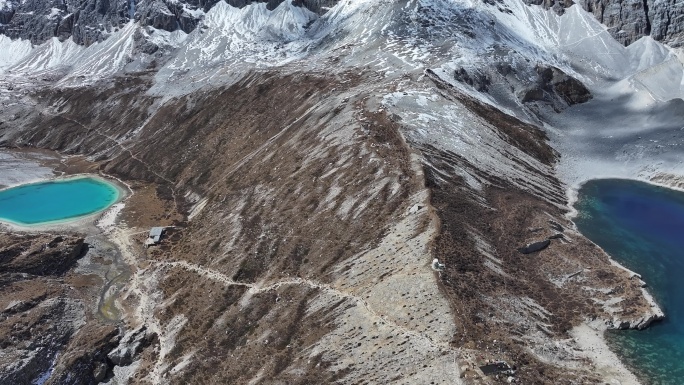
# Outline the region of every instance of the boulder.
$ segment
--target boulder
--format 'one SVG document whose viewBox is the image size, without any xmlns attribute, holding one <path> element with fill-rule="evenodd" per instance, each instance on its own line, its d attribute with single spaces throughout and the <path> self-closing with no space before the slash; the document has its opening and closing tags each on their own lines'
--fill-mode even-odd
<svg viewBox="0 0 684 385">
<path fill-rule="evenodd" d="M 524 254 L 528 254 L 540 251 L 546 248 L 550 245 L 551 241 L 547 239 L 546 240 L 535 242 L 527 245 L 523 247 L 517 249 L 520 253 Z"/>
<path fill-rule="evenodd" d="M 483 92 L 487 92 L 491 83 L 491 78 L 487 74 L 472 70 L 470 74 L 464 67 L 454 71 L 454 76 L 455 80 L 468 85 L 474 88 L 478 91 Z"/>
<path fill-rule="evenodd" d="M 440 271 L 444 270 L 445 266 L 444 264 L 440 263 L 438 259 L 436 258 L 434 258 L 432 264 L 432 269 L 435 270 Z"/>
<path fill-rule="evenodd" d="M 551 106 L 558 112 L 569 106 L 586 102 L 592 98 L 590 91 L 578 80 L 566 74 L 561 70 L 555 67 L 537 66 L 536 71 L 537 78 L 534 84 L 523 89 L 519 98 L 524 103 L 534 103 L 539 102 Z"/>
<path fill-rule="evenodd" d="M 108 359 L 116 366 L 126 366 L 132 363 L 137 355 L 146 347 L 150 345 L 155 336 L 153 333 L 148 333 L 148 332 L 145 326 L 141 326 L 126 333 L 120 341 L 118 346 L 107 355 Z"/>
<path fill-rule="evenodd" d="M 581 104 L 586 102 L 592 98 L 590 91 L 578 80 L 567 75 L 564 74 L 556 79 L 552 79 L 552 86 L 557 95 L 558 95 L 569 105 Z"/>
</svg>

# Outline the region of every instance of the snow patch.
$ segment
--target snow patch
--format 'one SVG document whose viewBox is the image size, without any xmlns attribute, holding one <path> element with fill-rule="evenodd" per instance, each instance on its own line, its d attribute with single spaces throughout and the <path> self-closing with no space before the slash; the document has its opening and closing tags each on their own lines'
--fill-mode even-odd
<svg viewBox="0 0 684 385">
<path fill-rule="evenodd" d="M 204 208 L 207 204 L 208 202 L 208 198 L 203 198 L 194 205 L 190 211 L 189 215 L 188 216 L 188 220 L 190 221 L 198 215 Z"/>
<path fill-rule="evenodd" d="M 21 60 L 15 63 L 10 69 L 13 73 L 35 73 L 58 68 L 60 66 L 68 66 L 74 63 L 80 53 L 84 51 L 84 47 L 77 44 L 71 39 L 61 42 L 55 36 L 53 38 L 35 48 Z"/>
<path fill-rule="evenodd" d="M 168 46 L 176 48 L 181 46 L 185 41 L 188 35 L 188 34 L 181 30 L 180 29 L 172 32 L 164 31 L 166 30 L 156 29 L 152 27 L 148 27 L 145 29 L 141 29 L 148 41 L 153 43 L 158 46 Z"/>
<path fill-rule="evenodd" d="M 50 13 L 47 15 L 46 16 L 47 19 L 51 20 L 56 18 L 61 14 L 62 10 L 58 8 L 53 8 L 55 7 L 51 8 Z"/>
<path fill-rule="evenodd" d="M 29 54 L 33 47 L 30 41 L 18 39 L 13 40 L 4 35 L 0 34 L 0 74 L 4 73 L 11 66 Z"/>
</svg>

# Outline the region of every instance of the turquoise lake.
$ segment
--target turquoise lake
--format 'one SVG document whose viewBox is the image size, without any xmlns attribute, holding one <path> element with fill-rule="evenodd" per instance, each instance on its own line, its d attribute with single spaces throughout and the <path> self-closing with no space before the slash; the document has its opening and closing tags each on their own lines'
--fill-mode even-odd
<svg viewBox="0 0 684 385">
<path fill-rule="evenodd" d="M 579 230 L 606 251 L 618 262 L 641 275 L 666 315 L 666 319 L 642 331 L 611 331 L 605 334 L 609 344 L 626 364 L 647 384 L 678 385 L 684 384 L 684 193 L 635 181 L 611 179 L 589 181 L 581 187 L 575 207 L 579 213 L 575 221 Z"/>
<path fill-rule="evenodd" d="M 0 191 L 0 219 L 21 225 L 36 225 L 48 222 L 66 221 L 102 211 L 117 201 L 120 194 L 116 186 L 95 178 L 84 177 L 78 178 L 52 181 L 18 186 Z"/>
</svg>

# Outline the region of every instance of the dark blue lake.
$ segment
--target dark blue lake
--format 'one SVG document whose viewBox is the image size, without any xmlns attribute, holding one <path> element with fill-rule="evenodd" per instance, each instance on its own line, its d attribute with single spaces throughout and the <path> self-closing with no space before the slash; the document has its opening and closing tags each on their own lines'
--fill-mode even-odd
<svg viewBox="0 0 684 385">
<path fill-rule="evenodd" d="M 120 195 L 119 191 L 114 185 L 98 179 L 84 177 L 78 178 L 44 182 L 19 186 L 0 191 L 0 219 L 21 225 L 37 225 L 42 223 L 74 219 L 102 211 L 117 201 Z"/>
<path fill-rule="evenodd" d="M 666 384 L 679 385 L 684 384 L 684 193 L 630 180 L 605 179 L 589 181 L 581 187 L 575 207 L 579 213 L 575 221 L 579 230 L 587 237 L 600 246 L 618 262 L 641 275 L 666 315 L 666 319 L 642 331 L 610 331 L 606 335 L 609 344 L 626 364 L 647 384 Z"/>
</svg>

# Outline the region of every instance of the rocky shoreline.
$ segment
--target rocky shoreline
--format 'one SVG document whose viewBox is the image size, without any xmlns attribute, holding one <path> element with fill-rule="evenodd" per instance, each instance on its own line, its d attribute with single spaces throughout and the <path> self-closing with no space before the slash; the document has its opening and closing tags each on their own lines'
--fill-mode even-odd
<svg viewBox="0 0 684 385">
<path fill-rule="evenodd" d="M 168 376 L 200 381 L 219 346 L 232 347 L 221 355 L 244 354 L 221 370 L 237 382 L 247 379 L 232 367 L 275 355 L 287 366 L 329 381 L 346 373 L 371 373 L 381 362 L 400 371 L 409 358 L 396 354 L 376 357 L 379 351 L 401 351 L 405 338 L 421 355 L 406 377 L 435 380 L 463 376 L 463 382 L 486 383 L 490 378 L 476 369 L 487 361 L 505 360 L 520 367 L 514 379 L 524 382 L 540 376 L 553 377 L 570 367 L 573 378 L 590 383 L 602 378 L 589 367 L 575 364 L 582 354 L 572 352 L 568 334 L 590 316 L 632 326 L 644 325 L 644 315 L 653 307 L 645 302 L 641 286 L 630 274 L 612 265 L 605 254 L 574 231 L 555 197 L 563 194 L 553 177 L 551 152 L 539 147 L 534 129 L 469 100 L 470 108 L 498 126 L 485 126 L 482 130 L 500 130 L 550 163 L 536 166 L 545 173 L 540 183 L 543 193 L 529 192 L 507 181 L 485 182 L 476 199 L 462 179 L 450 170 L 457 163 L 477 176 L 478 170 L 452 154 L 428 146 L 405 133 L 389 113 L 366 111 L 358 118 L 372 134 L 361 137 L 359 147 L 379 152 L 375 155 L 348 155 L 347 162 L 360 162 L 355 167 L 339 161 L 304 163 L 311 167 L 328 164 L 329 170 L 314 170 L 305 178 L 279 183 L 279 174 L 263 175 L 261 170 L 273 169 L 251 151 L 236 150 L 235 160 L 198 155 L 186 158 L 196 163 L 174 169 L 181 181 L 170 184 L 165 173 L 153 166 L 177 159 L 176 154 L 139 149 L 133 159 L 124 153 L 102 166 L 106 172 L 115 171 L 136 193 L 102 222 L 107 238 L 118 247 L 121 259 L 132 269 L 116 302 L 124 322 L 102 324 L 111 329 L 92 341 L 95 366 L 86 366 L 83 356 L 64 355 L 57 368 L 77 370 L 86 378 L 122 379 L 135 374 L 156 383 Z M 324 175 L 336 175 L 339 188 L 355 188 L 359 175 L 366 175 L 365 205 L 344 203 L 354 192 L 328 197 L 328 191 L 318 192 L 317 180 Z M 151 226 L 175 223 L 183 225 L 160 249 L 142 250 L 142 239 Z M 591 301 L 610 303 L 625 295 L 635 305 L 613 315 Z M 397 176 L 394 183 L 374 168 L 377 161 L 357 161 L 365 156 L 391 163 Z M 523 254 L 514 248 L 552 237 L 546 248 Z M 271 208 L 292 190 L 322 194 L 305 198 L 294 194 L 287 206 Z M 303 318 L 320 328 L 316 335 L 286 321 Z M 203 203 L 188 223 L 177 210 L 190 213 L 191 206 L 179 196 Z M 269 257 L 269 262 L 257 262 L 276 247 L 287 247 L 286 258 Z M 364 355 L 370 365 L 350 370 L 351 356 Z M 261 318 L 277 316 L 288 329 L 271 330 L 272 323 Z M 302 160 L 279 161 L 277 166 L 300 170 Z M 231 161 L 249 168 L 238 178 L 232 175 Z M 281 141 L 293 146 L 291 154 L 298 154 L 306 140 Z M 317 353 L 323 368 L 301 366 Z M 222 343 L 207 346 L 197 333 L 206 333 Z M 147 176 L 159 183 L 129 181 L 127 175 Z M 326 202 L 332 212 L 310 208 L 311 201 Z M 428 263 L 436 256 L 445 268 L 434 273 Z M 300 214 L 304 210 L 319 220 L 313 228 Z M 329 259 L 330 266 L 309 256 L 312 249 Z M 337 237 L 352 237 L 340 246 L 329 234 L 343 230 Z M 379 349 L 367 334 L 389 341 Z M 435 359 L 450 370 L 445 372 L 429 366 Z M 279 337 L 285 335 L 301 348 L 294 350 Z M 357 345 L 348 349 L 344 342 L 351 332 Z M 98 292 L 87 306 L 97 314 Z M 626 285 L 620 295 L 610 292 L 609 286 Z M 348 321 L 346 326 L 327 319 L 329 314 Z M 331 147 L 312 136 L 310 146 Z M 376 372 L 378 381 L 390 379 L 392 373 Z M 302 222 L 302 232 L 291 234 L 292 224 Z M 344 153 L 349 138 L 335 141 Z M 329 310 L 319 313 L 309 307 L 308 302 Z M 319 79 L 311 88 L 333 86 Z M 250 251 L 245 255 L 229 252 L 237 247 Z M 495 211 L 484 208 L 478 199 L 485 199 Z M 315 184 L 304 190 L 297 186 L 304 181 Z M 320 275 L 319 269 L 330 269 L 330 276 Z M 231 262 L 212 260 L 240 256 Z M 363 221 L 349 219 L 354 215 L 366 216 Z M 341 135 L 331 127 L 325 135 Z M 244 97 L 243 88 L 232 91 Z M 587 295 L 585 285 L 596 289 Z M 408 305 L 397 310 L 392 303 Z M 478 175 L 482 182 L 493 176 Z M 52 129 L 46 136 L 62 134 Z M 231 143 L 219 137 L 216 143 Z"/>
<path fill-rule="evenodd" d="M 593 329 L 601 331 L 608 329 L 627 330 L 625 329 L 642 330 L 648 327 L 653 323 L 664 319 L 666 315 L 650 293 L 648 292 L 647 283 L 643 281 L 641 275 L 627 268 L 616 261 L 598 245 L 594 244 L 594 247 L 598 249 L 603 253 L 608 256 L 611 264 L 627 273 L 630 280 L 636 281 L 641 288 L 642 295 L 651 308 L 638 317 L 630 319 L 623 319 L 617 318 L 598 320 L 593 320 L 588 323 Z M 578 192 L 582 184 L 591 179 L 588 179 L 573 187 L 567 189 L 568 200 L 568 212 L 565 217 L 571 220 L 579 214 L 574 206 L 578 198 Z M 655 184 L 668 188 L 675 188 L 670 185 L 660 184 Z M 575 231 L 579 231 L 577 227 L 573 224 Z M 653 182 L 646 181 L 648 184 Z M 641 179 L 634 180 L 645 181 Z"/>
</svg>

